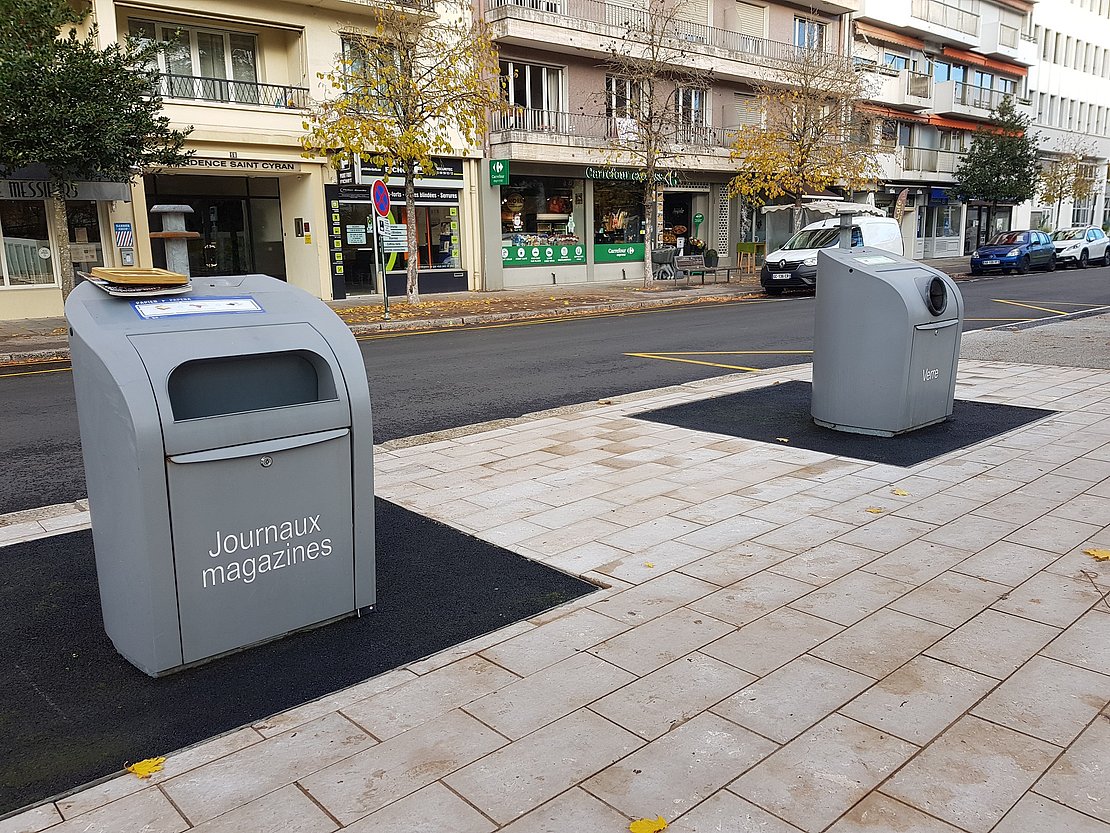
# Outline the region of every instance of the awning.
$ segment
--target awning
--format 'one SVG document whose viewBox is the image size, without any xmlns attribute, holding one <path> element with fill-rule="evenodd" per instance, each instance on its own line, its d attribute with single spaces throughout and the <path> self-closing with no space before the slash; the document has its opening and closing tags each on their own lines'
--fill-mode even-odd
<svg viewBox="0 0 1110 833">
<path fill-rule="evenodd" d="M 862 112 L 883 117 L 884 118 L 923 123 L 928 123 L 929 117 L 925 115 L 867 103 L 856 104 L 856 109 Z"/>
<path fill-rule="evenodd" d="M 1024 77 L 1028 71 L 1027 67 L 986 57 L 975 53 L 946 46 L 941 50 L 944 56 L 961 60 L 973 65 L 985 68 L 1008 75 L 1016 75 Z"/>
<path fill-rule="evenodd" d="M 806 211 L 814 211 L 827 214 L 869 214 L 877 216 L 886 216 L 886 212 L 873 205 L 864 203 L 851 203 L 842 201 L 818 200 L 803 205 L 802 209 Z M 787 210 L 792 210 L 795 206 L 791 204 L 763 206 L 760 212 L 764 214 Z"/>
<path fill-rule="evenodd" d="M 983 123 L 950 118 L 934 115 L 930 115 L 927 119 L 928 123 L 935 126 L 961 130 L 974 131 L 983 127 Z"/>
<path fill-rule="evenodd" d="M 855 25 L 856 34 L 863 36 L 867 39 L 887 43 L 895 44 L 915 49 L 923 50 L 925 46 L 924 41 L 913 37 L 857 21 Z"/>
</svg>

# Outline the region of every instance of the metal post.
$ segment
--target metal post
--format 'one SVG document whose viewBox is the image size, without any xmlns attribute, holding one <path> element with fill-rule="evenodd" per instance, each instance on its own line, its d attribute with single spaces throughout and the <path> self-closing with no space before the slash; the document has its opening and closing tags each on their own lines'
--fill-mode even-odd
<svg viewBox="0 0 1110 833">
<path fill-rule="evenodd" d="M 388 289 L 386 270 L 386 261 L 384 249 L 384 237 L 379 236 L 379 226 L 387 222 L 386 218 L 380 216 L 375 218 L 374 229 L 374 247 L 380 263 L 380 270 L 381 286 L 383 297 L 384 314 L 383 315 L 384 320 L 390 320 Z"/>
</svg>

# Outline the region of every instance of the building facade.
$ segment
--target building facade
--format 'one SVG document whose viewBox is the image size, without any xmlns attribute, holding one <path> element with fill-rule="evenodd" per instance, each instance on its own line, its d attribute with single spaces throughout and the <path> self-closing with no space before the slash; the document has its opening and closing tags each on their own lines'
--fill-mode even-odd
<svg viewBox="0 0 1110 833">
<path fill-rule="evenodd" d="M 1039 58 L 1030 69 L 1029 88 L 1035 114 L 1035 126 L 1040 135 L 1046 165 L 1059 158 L 1059 154 L 1078 149 L 1084 157 L 1082 174 L 1088 181 L 1088 193 L 1051 202 L 1040 197 L 1034 202 L 1030 221 L 1034 227 L 1053 228 L 1088 225 L 1110 228 L 1110 195 L 1107 184 L 1107 162 L 1110 157 L 1110 0 L 1043 0 L 1035 8 L 1032 17 Z"/>
<path fill-rule="evenodd" d="M 321 0 L 311 3 L 252 0 L 196 0 L 186 6 L 167 0 L 93 0 L 92 19 L 104 44 L 130 36 L 168 43 L 159 63 L 165 114 L 175 128 L 192 128 L 185 148 L 193 153 L 184 166 L 145 172 L 126 187 L 115 186 L 111 194 L 89 182 L 71 190 L 69 241 L 56 240 L 47 218 L 46 183 L 14 178 L 0 186 L 0 228 L 6 265 L 0 275 L 0 318 L 60 316 L 62 307 L 56 252 L 68 244 L 77 270 L 99 265 L 165 266 L 162 242 L 150 240 L 149 233 L 162 229 L 154 205 L 188 205 L 186 225 L 200 236 L 188 244 L 193 276 L 263 273 L 278 277 L 326 300 L 379 291 L 382 283 L 367 251 L 370 171 L 359 170 L 341 187 L 336 172 L 325 161 L 301 156 L 304 107 L 330 92 L 318 75 L 334 69 L 342 51 L 344 32 L 374 30 L 374 5 L 350 0 Z M 431 177 L 436 195 L 422 188 L 417 229 L 422 233 L 421 282 L 435 288 L 467 289 L 482 284 L 476 215 L 470 186 L 480 167 L 477 154 L 442 160 L 451 173 L 446 183 Z M 405 257 L 394 255 L 386 264 L 394 293 L 403 281 Z M 404 203 L 396 199 L 403 181 L 391 176 L 389 183 L 395 198 L 390 220 L 404 223 Z"/>
</svg>

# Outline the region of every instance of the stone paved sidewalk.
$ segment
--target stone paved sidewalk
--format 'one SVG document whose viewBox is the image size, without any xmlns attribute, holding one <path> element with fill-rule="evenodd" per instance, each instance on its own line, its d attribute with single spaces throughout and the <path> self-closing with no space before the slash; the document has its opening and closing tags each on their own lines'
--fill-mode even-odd
<svg viewBox="0 0 1110 833">
<path fill-rule="evenodd" d="M 809 376 L 808 365 L 704 381 L 380 448 L 376 455 L 377 492 L 385 498 L 608 588 L 566 606 L 168 757 L 165 771 L 146 781 L 123 775 L 0 822 L 0 831 L 197 831 L 533 833 L 627 831 L 630 819 L 662 815 L 675 833 L 846 833 L 908 831 L 923 833 L 1110 833 L 1110 604 L 1110 566 L 1083 553 L 1110 543 L 1110 371 L 963 360 L 958 397 L 1044 407 L 1059 413 L 1016 431 L 905 470 L 635 420 L 637 411 Z"/>
</svg>

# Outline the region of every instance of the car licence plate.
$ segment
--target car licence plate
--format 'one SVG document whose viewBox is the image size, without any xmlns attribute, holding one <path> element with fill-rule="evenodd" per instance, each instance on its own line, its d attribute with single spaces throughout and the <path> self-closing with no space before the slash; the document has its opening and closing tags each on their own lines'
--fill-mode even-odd
<svg viewBox="0 0 1110 833">
<path fill-rule="evenodd" d="M 788 273 L 772 273 L 771 277 L 774 280 L 787 280 L 792 277 L 791 273 L 787 272 Z"/>
<path fill-rule="evenodd" d="M 996 260 L 985 260 L 981 263 L 986 266 L 999 265 L 1001 261 L 994 259 Z"/>
</svg>

